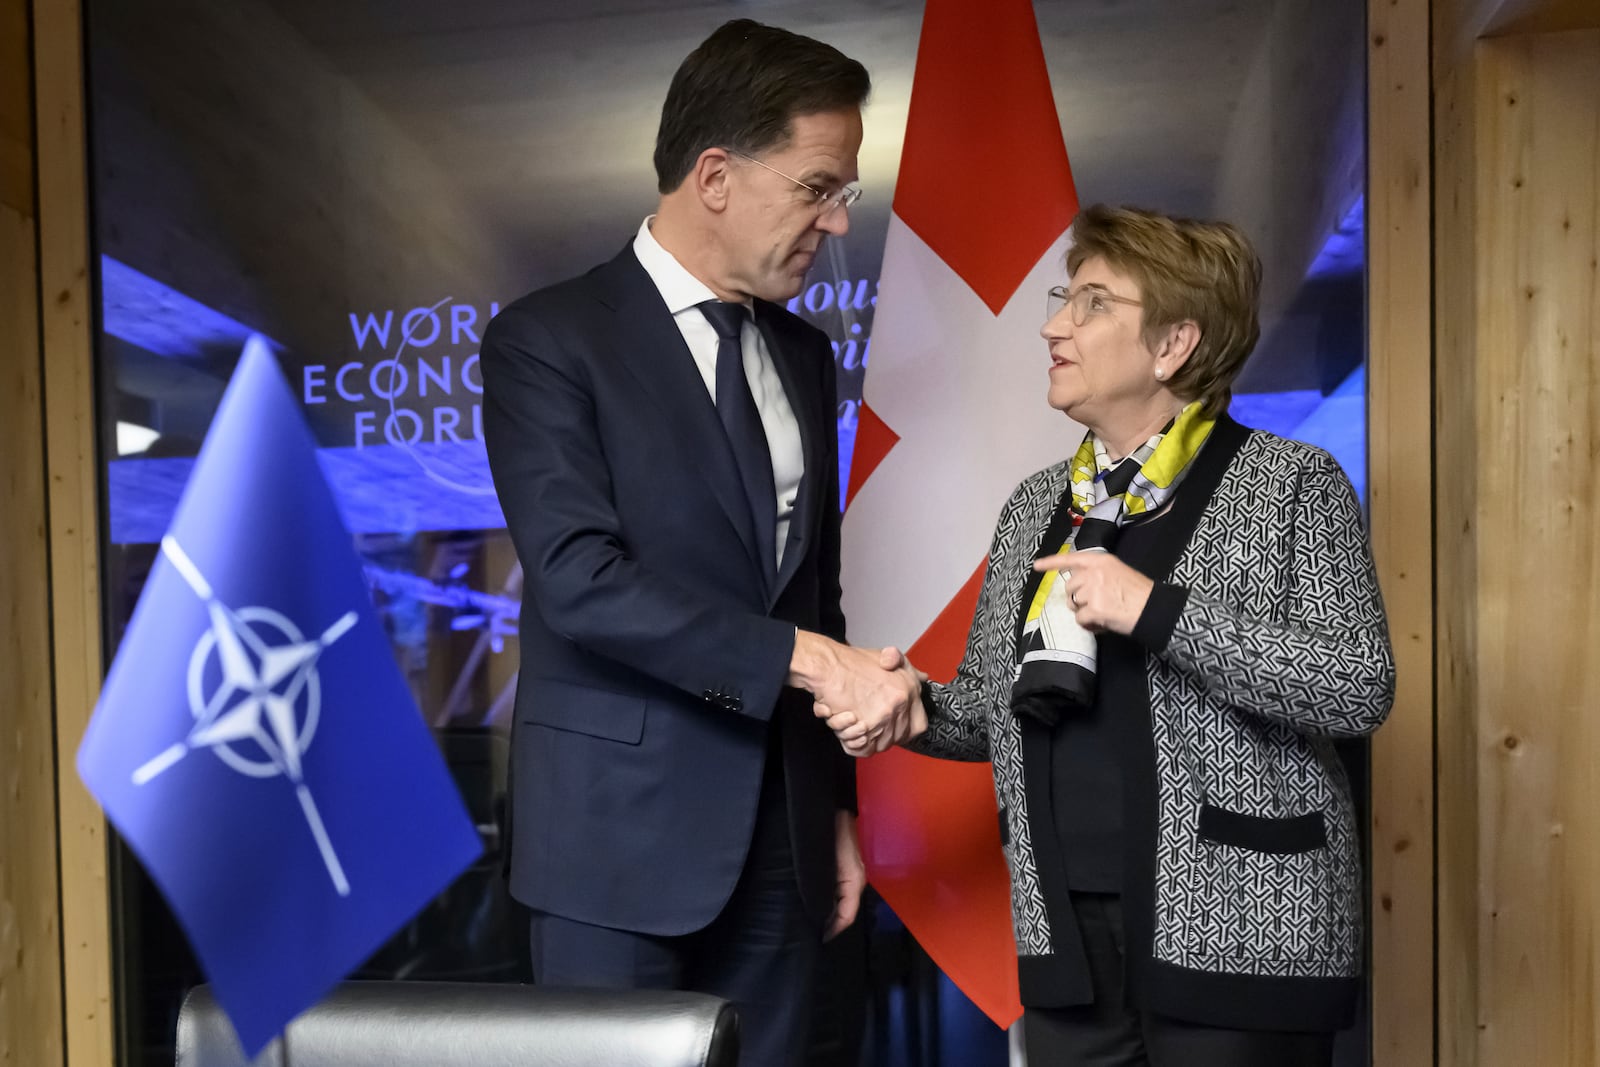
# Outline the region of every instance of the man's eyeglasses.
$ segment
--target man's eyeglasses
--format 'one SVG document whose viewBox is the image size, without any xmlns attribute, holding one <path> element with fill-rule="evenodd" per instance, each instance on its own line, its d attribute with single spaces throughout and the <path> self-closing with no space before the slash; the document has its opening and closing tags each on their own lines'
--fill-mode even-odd
<svg viewBox="0 0 1600 1067">
<path fill-rule="evenodd" d="M 848 208 L 859 200 L 863 192 L 858 183 L 849 183 L 834 191 L 828 191 L 800 181 L 752 156 L 732 148 L 725 148 L 730 153 L 782 177 L 810 193 L 818 210 L 819 216 L 826 216 L 838 207 Z"/>
<path fill-rule="evenodd" d="M 1069 291 L 1063 287 L 1050 288 L 1047 295 L 1047 321 L 1056 317 L 1065 306 L 1071 309 L 1071 319 L 1075 326 L 1082 327 L 1092 316 L 1111 313 L 1113 302 L 1141 308 L 1143 303 L 1128 298 L 1116 296 L 1104 290 L 1090 286 L 1086 286 L 1074 291 Z"/>
</svg>

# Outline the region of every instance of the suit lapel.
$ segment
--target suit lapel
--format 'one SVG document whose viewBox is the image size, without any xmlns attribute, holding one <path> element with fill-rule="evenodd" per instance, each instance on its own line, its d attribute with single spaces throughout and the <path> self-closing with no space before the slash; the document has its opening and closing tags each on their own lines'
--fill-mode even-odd
<svg viewBox="0 0 1600 1067">
<path fill-rule="evenodd" d="M 817 438 L 819 426 L 823 425 L 816 388 L 809 388 L 808 368 L 804 366 L 801 346 L 789 335 L 783 318 L 775 313 L 774 306 L 757 300 L 755 317 L 799 428 L 803 460 L 803 475 L 799 486 L 780 568 L 769 601 L 774 603 L 793 577 L 815 533 L 813 528 L 820 511 L 818 507 L 820 488 L 826 481 L 820 468 L 824 452 Z"/>
<path fill-rule="evenodd" d="M 756 535 L 733 452 L 703 380 L 677 326 L 648 275 L 630 248 L 594 272 L 601 302 L 615 311 L 618 358 L 662 410 L 677 440 L 678 451 L 704 478 L 742 545 L 761 585 L 765 586 L 764 569 L 756 552 Z"/>
</svg>

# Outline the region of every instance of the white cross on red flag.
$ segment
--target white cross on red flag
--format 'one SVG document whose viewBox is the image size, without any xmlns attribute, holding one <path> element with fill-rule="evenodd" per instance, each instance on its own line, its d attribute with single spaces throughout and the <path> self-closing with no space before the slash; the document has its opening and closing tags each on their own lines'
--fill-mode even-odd
<svg viewBox="0 0 1600 1067">
<path fill-rule="evenodd" d="M 1030 0 L 927 0 L 901 163 L 888 233 L 844 523 L 843 582 L 852 643 L 907 649 L 913 662 L 938 680 L 952 678 L 964 648 L 995 518 L 1020 479 L 1069 455 L 1083 431 L 1046 404 L 1048 354 L 1040 335 L 1048 287 L 1063 284 L 1067 230 L 1079 207 Z M 989 766 L 938 761 L 896 750 L 864 762 L 858 769 L 863 846 L 872 883 L 940 968 L 998 1025 L 1007 1026 L 1020 1015 L 1008 886 Z"/>
</svg>

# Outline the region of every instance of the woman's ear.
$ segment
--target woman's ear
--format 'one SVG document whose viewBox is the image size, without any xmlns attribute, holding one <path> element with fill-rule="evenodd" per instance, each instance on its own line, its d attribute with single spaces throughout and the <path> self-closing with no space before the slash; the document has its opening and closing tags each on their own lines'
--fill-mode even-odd
<svg viewBox="0 0 1600 1067">
<path fill-rule="evenodd" d="M 1155 353 L 1156 357 L 1155 377 L 1162 380 L 1171 380 L 1185 364 L 1196 349 L 1201 338 L 1200 326 L 1193 320 L 1184 320 L 1169 328 L 1165 338 Z"/>
</svg>

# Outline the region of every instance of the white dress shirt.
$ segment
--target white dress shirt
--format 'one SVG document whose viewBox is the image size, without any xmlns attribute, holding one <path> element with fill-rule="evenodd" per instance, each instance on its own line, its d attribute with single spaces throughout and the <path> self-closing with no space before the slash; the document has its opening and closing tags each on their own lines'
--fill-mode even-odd
<svg viewBox="0 0 1600 1067">
<path fill-rule="evenodd" d="M 775 560 L 780 565 L 805 466 L 798 424 L 762 335 L 751 316 L 745 316 L 741 337 L 744 372 L 758 409 L 772 461 L 777 504 Z M 719 340 L 711 324 L 697 305 L 719 298 L 655 240 L 650 230 L 654 216 L 645 218 L 632 245 L 635 254 L 660 293 L 693 358 L 714 404 L 716 400 L 715 370 Z"/>
</svg>

